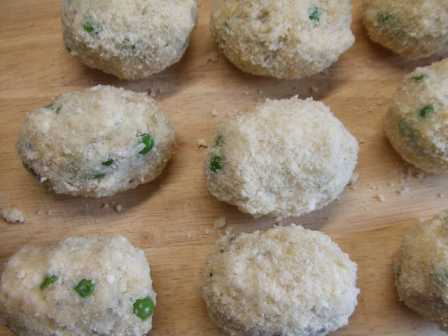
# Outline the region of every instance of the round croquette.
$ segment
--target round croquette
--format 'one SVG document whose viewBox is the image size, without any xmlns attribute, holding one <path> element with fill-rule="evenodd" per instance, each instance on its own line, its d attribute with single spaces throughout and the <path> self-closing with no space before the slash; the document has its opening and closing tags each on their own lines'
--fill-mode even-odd
<svg viewBox="0 0 448 336">
<path fill-rule="evenodd" d="M 311 99 L 303 100 L 295 98 L 280 100 L 268 100 L 256 107 L 255 111 L 240 115 L 221 124 L 218 129 L 214 144 L 210 149 L 206 165 L 209 192 L 218 199 L 236 206 L 242 211 L 257 217 L 266 216 L 281 218 L 299 216 L 321 208 L 329 204 L 339 196 L 350 181 L 357 162 L 358 144 L 356 140 L 338 119 L 334 116 L 326 105 Z"/>
<path fill-rule="evenodd" d="M 50 105 L 36 110 L 29 114 L 22 127 L 17 147 L 24 166 L 43 183 L 57 193 L 76 196 L 97 197 L 111 196 L 119 192 L 131 189 L 141 184 L 149 182 L 159 176 L 173 154 L 175 135 L 164 113 L 160 111 L 156 102 L 145 93 L 139 93 L 107 86 L 97 86 L 86 90 L 63 94 L 54 100 Z"/>
</svg>

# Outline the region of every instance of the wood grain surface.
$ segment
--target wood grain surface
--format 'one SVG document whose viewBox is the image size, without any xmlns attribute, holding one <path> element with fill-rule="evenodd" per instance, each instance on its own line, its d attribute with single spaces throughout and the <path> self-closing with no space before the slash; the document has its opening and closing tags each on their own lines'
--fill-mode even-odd
<svg viewBox="0 0 448 336">
<path fill-rule="evenodd" d="M 136 82 L 124 82 L 83 66 L 67 54 L 63 47 L 59 17 L 60 5 L 59 0 L 0 0 L 0 206 L 18 206 L 28 217 L 25 225 L 13 225 L 0 222 L 0 265 L 25 243 L 49 243 L 70 235 L 119 233 L 126 236 L 137 246 L 144 249 L 151 264 L 158 302 L 152 336 L 213 336 L 219 334 L 207 317 L 205 307 L 200 298 L 200 274 L 206 258 L 221 230 L 214 229 L 213 221 L 224 215 L 231 229 L 247 231 L 272 226 L 275 221 L 267 219 L 254 220 L 215 200 L 207 192 L 203 169 L 205 150 L 198 148 L 197 139 L 211 140 L 217 121 L 238 110 L 245 110 L 267 97 L 313 96 L 329 104 L 334 112 L 360 140 L 359 181 L 330 206 L 311 215 L 289 221 L 329 233 L 359 265 L 359 304 L 349 326 L 334 334 L 338 336 L 442 335 L 435 325 L 426 322 L 398 303 L 392 281 L 391 258 L 396 253 L 404 230 L 420 219 L 427 219 L 446 207 L 448 178 L 407 174 L 408 168 L 393 151 L 384 137 L 382 119 L 397 86 L 405 73 L 419 64 L 403 60 L 369 41 L 360 21 L 360 2 L 355 0 L 353 27 L 357 40 L 353 48 L 343 56 L 339 62 L 324 74 L 303 81 L 279 81 L 242 74 L 217 54 L 208 32 L 210 1 L 201 0 L 199 24 L 192 37 L 191 46 L 182 61 L 168 70 L 150 79 Z M 156 182 L 105 200 L 96 200 L 56 196 L 45 191 L 22 167 L 15 150 L 19 129 L 26 113 L 49 102 L 53 97 L 68 91 L 88 87 L 99 83 L 120 86 L 138 91 L 155 92 L 177 131 L 177 154 L 165 173 Z M 121 214 L 102 206 L 103 202 L 114 205 L 114 201 L 124 206 Z M 0 327 L 0 336 L 12 335 L 4 328 Z"/>
</svg>

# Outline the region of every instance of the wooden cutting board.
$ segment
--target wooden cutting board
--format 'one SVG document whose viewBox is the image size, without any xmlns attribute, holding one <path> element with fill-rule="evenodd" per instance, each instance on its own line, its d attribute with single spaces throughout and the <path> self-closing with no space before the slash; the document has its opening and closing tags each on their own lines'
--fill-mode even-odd
<svg viewBox="0 0 448 336">
<path fill-rule="evenodd" d="M 0 0 L 0 206 L 17 206 L 26 214 L 27 224 L 11 225 L 0 221 L 0 264 L 25 243 L 50 243 L 70 235 L 89 234 L 123 234 L 137 246 L 144 249 L 151 264 L 158 302 L 153 331 L 154 336 L 211 336 L 219 334 L 209 320 L 203 303 L 200 298 L 200 273 L 209 252 L 222 231 L 214 228 L 213 221 L 225 215 L 230 228 L 241 232 L 272 226 L 275 222 L 269 219 L 255 220 L 213 199 L 207 192 L 203 169 L 203 162 L 206 151 L 198 148 L 198 139 L 210 140 L 217 122 L 229 114 L 249 108 L 266 97 L 281 98 L 297 95 L 322 99 L 357 137 L 360 143 L 359 181 L 330 206 L 311 215 L 289 221 L 329 233 L 359 265 L 359 286 L 361 290 L 358 307 L 348 327 L 334 334 L 338 336 L 443 335 L 434 325 L 426 322 L 398 303 L 392 281 L 391 260 L 406 229 L 420 219 L 427 219 L 447 206 L 448 178 L 414 176 L 386 142 L 382 128 L 382 120 L 391 98 L 403 75 L 418 65 L 395 56 L 368 40 L 360 22 L 360 1 L 355 0 L 353 28 L 358 41 L 328 73 L 303 81 L 279 81 L 242 74 L 217 54 L 208 32 L 210 1 L 201 0 L 199 24 L 192 37 L 191 46 L 182 61 L 163 73 L 147 80 L 135 82 L 124 82 L 81 65 L 64 50 L 59 19 L 60 3 L 56 0 Z M 22 167 L 15 150 L 19 129 L 26 113 L 49 102 L 55 96 L 68 91 L 88 87 L 99 83 L 120 86 L 138 91 L 155 92 L 177 130 L 178 142 L 177 154 L 167 170 L 156 182 L 105 200 L 96 200 L 56 196 L 45 191 Z M 122 205 L 123 211 L 118 213 L 112 209 L 115 203 Z M 0 327 L 0 336 L 12 335 L 4 328 Z M 111 204 L 109 208 L 101 207 L 105 203 Z"/>
</svg>

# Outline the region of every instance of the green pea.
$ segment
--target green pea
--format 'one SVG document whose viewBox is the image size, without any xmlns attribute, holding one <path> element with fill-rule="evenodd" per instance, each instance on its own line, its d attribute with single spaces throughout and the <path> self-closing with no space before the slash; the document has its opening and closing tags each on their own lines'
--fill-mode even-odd
<svg viewBox="0 0 448 336">
<path fill-rule="evenodd" d="M 427 105 L 419 110 L 418 113 L 419 116 L 424 119 L 428 117 L 436 111 L 432 105 Z"/>
<path fill-rule="evenodd" d="M 90 33 L 94 32 L 94 28 L 92 24 L 92 23 L 87 21 L 87 22 L 84 23 L 83 27 L 86 32 Z"/>
<path fill-rule="evenodd" d="M 154 311 L 155 306 L 153 300 L 148 296 L 143 298 L 142 298 L 135 301 L 133 305 L 133 313 L 137 316 L 143 321 L 147 320 L 153 313 Z"/>
<path fill-rule="evenodd" d="M 101 165 L 106 166 L 111 166 L 114 162 L 114 160 L 113 159 L 110 159 L 101 163 L 103 164 Z"/>
<path fill-rule="evenodd" d="M 141 135 L 141 143 L 145 144 L 144 145 L 144 148 L 138 153 L 144 155 L 149 153 L 153 148 L 155 143 L 153 138 L 150 134 L 146 133 Z"/>
<path fill-rule="evenodd" d="M 422 74 L 418 74 L 410 78 L 413 80 L 417 82 L 420 82 L 424 80 L 427 76 L 428 75 Z"/>
<path fill-rule="evenodd" d="M 209 169 L 214 173 L 216 173 L 219 171 L 223 169 L 223 160 L 221 156 L 216 154 L 214 155 L 213 155 L 210 161 Z"/>
<path fill-rule="evenodd" d="M 92 295 L 95 290 L 96 285 L 95 284 L 92 280 L 84 279 L 82 279 L 73 289 L 76 291 L 81 298 L 86 298 Z"/>
<path fill-rule="evenodd" d="M 39 286 L 41 290 L 43 290 L 47 288 L 58 280 L 58 277 L 55 275 L 47 275 L 43 280 Z"/>
<path fill-rule="evenodd" d="M 309 19 L 315 23 L 316 24 L 320 22 L 321 12 L 321 11 L 318 7 L 314 6 L 309 9 Z"/>
<path fill-rule="evenodd" d="M 101 29 L 99 28 L 101 27 L 94 23 L 92 19 L 88 19 L 84 22 L 83 27 L 84 31 L 92 35 L 98 35 Z"/>
</svg>

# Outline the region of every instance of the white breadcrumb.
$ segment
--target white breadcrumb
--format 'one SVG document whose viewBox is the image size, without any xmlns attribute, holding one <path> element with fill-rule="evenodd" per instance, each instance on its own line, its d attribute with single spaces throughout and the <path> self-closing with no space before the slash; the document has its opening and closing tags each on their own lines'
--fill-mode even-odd
<svg viewBox="0 0 448 336">
<path fill-rule="evenodd" d="M 384 195 L 382 194 L 378 194 L 376 195 L 375 196 L 375 197 L 378 201 L 383 202 L 385 202 L 386 199 Z"/>
<path fill-rule="evenodd" d="M 152 328 L 152 315 L 143 320 L 133 313 L 133 306 L 137 300 L 149 297 L 154 304 L 156 303 L 156 294 L 153 289 L 149 265 L 143 251 L 132 246 L 127 239 L 121 236 L 91 236 L 89 237 L 70 237 L 52 246 L 36 246 L 28 245 L 19 250 L 6 264 L 0 282 L 0 314 L 10 328 L 19 335 L 28 336 L 76 335 L 91 336 L 99 335 L 118 336 L 145 336 Z M 82 280 L 90 281 L 94 284 L 93 293 L 83 298 L 75 288 L 79 286 Z M 50 276 L 55 276 L 53 280 L 45 285 L 45 280 Z"/>
<path fill-rule="evenodd" d="M 254 335 L 272 335 L 295 336 L 326 335 L 346 325 L 356 306 L 359 290 L 356 286 L 357 266 L 327 235 L 316 231 L 306 230 L 299 226 L 292 225 L 285 227 L 275 227 L 264 232 L 244 233 L 237 236 L 227 235 L 218 240 L 214 252 L 209 258 L 203 274 L 202 294 L 207 306 L 210 317 L 227 335 L 237 336 Z"/>
<path fill-rule="evenodd" d="M 211 112 L 212 117 L 217 117 L 219 115 L 216 109 L 212 109 Z"/>
<path fill-rule="evenodd" d="M 4 208 L 0 210 L 0 214 L 3 219 L 8 223 L 15 224 L 21 224 L 25 223 L 26 219 L 23 213 L 19 209 L 15 208 Z"/>
<path fill-rule="evenodd" d="M 237 206 L 240 210 L 256 217 L 265 216 L 280 218 L 299 216 L 322 208 L 336 199 L 344 190 L 350 181 L 357 163 L 358 147 L 357 141 L 338 119 L 332 113 L 326 105 L 311 99 L 301 100 L 295 97 L 290 99 L 276 100 L 269 100 L 257 106 L 253 112 L 238 115 L 223 122 L 218 128 L 214 143 L 210 148 L 205 167 L 210 193 L 220 200 Z"/>
<path fill-rule="evenodd" d="M 120 213 L 123 211 L 123 206 L 120 204 L 115 204 L 114 207 L 115 212 Z"/>
<path fill-rule="evenodd" d="M 214 221 L 214 225 L 215 229 L 222 229 L 226 227 L 227 223 L 226 217 L 222 216 L 221 216 Z"/>
<path fill-rule="evenodd" d="M 197 144 L 198 148 L 208 148 L 208 146 L 206 140 L 202 138 L 201 138 L 197 140 Z"/>
</svg>

